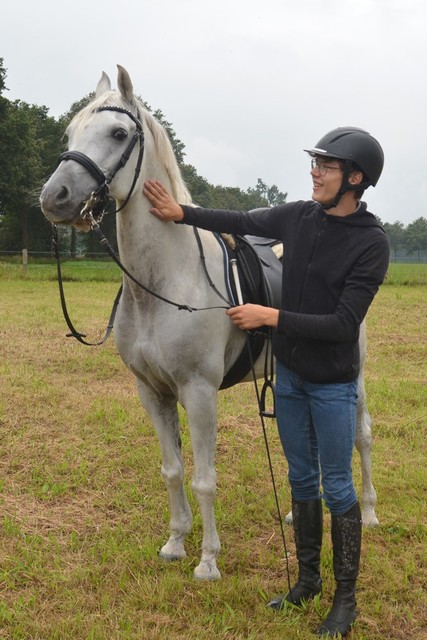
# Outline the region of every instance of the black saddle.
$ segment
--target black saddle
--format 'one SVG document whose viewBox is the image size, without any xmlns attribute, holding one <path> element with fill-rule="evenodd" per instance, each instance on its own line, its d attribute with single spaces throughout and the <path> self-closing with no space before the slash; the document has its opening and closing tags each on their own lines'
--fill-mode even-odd
<svg viewBox="0 0 427 640">
<path fill-rule="evenodd" d="M 273 251 L 273 247 L 282 243 L 272 239 L 246 235 L 242 237 L 234 236 L 236 247 L 232 253 L 237 262 L 242 293 L 244 303 L 255 303 L 280 309 L 281 298 L 282 266 L 281 261 Z M 237 302 L 234 279 L 231 275 L 231 284 L 233 291 L 233 296 Z"/>
<path fill-rule="evenodd" d="M 230 260 L 234 258 L 237 262 L 240 284 L 244 303 L 253 303 L 276 308 L 280 308 L 281 298 L 282 262 L 273 251 L 273 246 L 281 244 L 276 240 L 251 236 L 233 236 L 235 245 L 234 249 L 226 245 Z M 228 388 L 241 381 L 250 371 L 252 362 L 255 362 L 261 353 L 268 335 L 268 328 L 261 328 L 254 331 L 248 331 L 248 343 L 250 351 L 246 345 L 235 363 L 225 376 L 221 385 L 220 389 Z M 230 280 L 232 295 L 237 305 L 237 292 L 229 262 Z"/>
</svg>

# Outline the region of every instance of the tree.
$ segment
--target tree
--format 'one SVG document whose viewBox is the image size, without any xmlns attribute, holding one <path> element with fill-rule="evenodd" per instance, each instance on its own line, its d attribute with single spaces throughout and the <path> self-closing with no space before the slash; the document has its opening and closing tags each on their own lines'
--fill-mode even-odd
<svg viewBox="0 0 427 640">
<path fill-rule="evenodd" d="M 28 104 L 18 100 L 13 102 L 0 98 L 2 111 L 0 127 L 0 248 L 12 251 L 19 251 L 23 248 L 29 249 L 30 237 L 32 251 L 46 246 L 46 235 L 50 227 L 39 211 L 38 202 L 38 193 L 52 166 L 52 155 L 59 156 L 59 144 L 58 125 L 54 118 L 49 118 L 47 108 Z"/>
<path fill-rule="evenodd" d="M 177 138 L 176 134 L 172 127 L 171 123 L 167 121 L 160 109 L 158 109 L 153 112 L 154 117 L 160 122 L 165 129 L 168 135 L 174 151 L 175 157 L 179 165 L 182 165 L 184 161 L 185 151 L 184 152 L 185 146 L 183 142 Z M 151 111 L 151 108 L 145 103 L 146 108 Z"/>
<path fill-rule="evenodd" d="M 207 207 L 211 205 L 211 186 L 205 178 L 199 176 L 194 166 L 187 164 L 181 164 L 181 173 L 183 178 L 192 197 L 193 202 L 197 205 Z"/>
<path fill-rule="evenodd" d="M 287 193 L 283 193 L 279 191 L 278 187 L 275 185 L 268 187 L 266 183 L 260 178 L 258 178 L 256 187 L 253 189 L 249 188 L 248 193 L 258 199 L 261 204 L 257 206 L 274 206 L 285 203 L 287 197 Z"/>
<path fill-rule="evenodd" d="M 7 72 L 3 65 L 3 58 L 0 58 L 0 96 L 1 96 L 4 90 L 7 89 L 5 85 L 5 80 Z"/>
<path fill-rule="evenodd" d="M 95 92 L 91 92 L 79 100 L 74 102 L 71 106 L 69 110 L 60 116 L 58 121 L 62 129 L 63 133 L 75 115 L 91 102 L 95 96 Z"/>
<path fill-rule="evenodd" d="M 423 217 L 420 217 L 408 225 L 405 233 L 406 239 L 406 246 L 409 252 L 419 252 L 427 249 L 427 219 Z"/>
<path fill-rule="evenodd" d="M 391 249 L 396 257 L 398 251 L 402 249 L 405 245 L 406 239 L 406 234 L 404 224 L 399 221 L 392 224 L 387 222 L 383 223 L 383 227 L 386 232 L 390 242 Z"/>
</svg>

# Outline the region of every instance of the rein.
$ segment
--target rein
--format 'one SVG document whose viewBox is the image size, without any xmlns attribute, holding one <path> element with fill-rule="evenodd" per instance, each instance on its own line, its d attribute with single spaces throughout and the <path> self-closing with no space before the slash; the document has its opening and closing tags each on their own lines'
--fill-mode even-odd
<svg viewBox="0 0 427 640">
<path fill-rule="evenodd" d="M 227 304 L 226 306 L 193 307 L 189 305 L 176 302 L 161 295 L 150 289 L 134 277 L 126 268 L 120 260 L 119 256 L 114 251 L 111 246 L 111 245 L 98 224 L 95 224 L 92 229 L 98 237 L 101 245 L 119 267 L 125 275 L 142 289 L 154 297 L 170 305 L 175 307 L 179 310 L 183 310 L 191 312 L 196 311 L 203 311 L 217 309 L 228 309 L 233 304 L 224 297 L 223 297 L 210 278 L 205 265 L 203 251 L 199 235 L 195 228 L 196 237 L 198 241 L 198 245 L 201 252 L 200 256 L 210 285 L 214 290 L 216 294 L 222 298 Z"/>
<path fill-rule="evenodd" d="M 52 239 L 54 251 L 57 264 L 57 274 L 59 289 L 61 305 L 64 317 L 70 332 L 66 337 L 73 337 L 86 346 L 101 346 L 110 337 L 114 324 L 116 313 L 122 292 L 122 285 L 120 288 L 115 298 L 106 330 L 104 336 L 100 341 L 92 343 L 85 340 L 86 334 L 77 331 L 72 322 L 68 313 L 65 297 L 59 252 L 59 238 L 57 229 L 53 224 Z"/>
<path fill-rule="evenodd" d="M 205 258 L 203 248 L 198 230 L 194 228 L 203 268 L 209 284 L 214 291 L 223 301 L 227 303 L 227 307 L 222 305 L 203 307 L 193 307 L 189 305 L 179 303 L 164 297 L 147 287 L 134 277 L 126 268 L 121 261 L 118 255 L 114 251 L 98 223 L 92 218 L 91 229 L 97 236 L 102 247 L 119 267 L 124 274 L 138 286 L 146 292 L 156 298 L 180 310 L 184 310 L 189 312 L 198 311 L 203 311 L 217 309 L 229 309 L 233 304 L 225 298 L 217 288 L 210 277 L 205 262 Z M 75 328 L 69 315 L 66 303 L 60 259 L 59 248 L 59 236 L 57 227 L 52 224 L 52 240 L 57 267 L 57 275 L 61 305 L 64 317 L 70 332 L 66 337 L 74 337 L 82 344 L 89 346 L 100 346 L 109 338 L 112 331 L 117 310 L 123 289 L 123 285 L 121 285 L 114 301 L 107 327 L 104 336 L 100 341 L 92 343 L 85 340 L 86 334 L 79 331 Z"/>
</svg>

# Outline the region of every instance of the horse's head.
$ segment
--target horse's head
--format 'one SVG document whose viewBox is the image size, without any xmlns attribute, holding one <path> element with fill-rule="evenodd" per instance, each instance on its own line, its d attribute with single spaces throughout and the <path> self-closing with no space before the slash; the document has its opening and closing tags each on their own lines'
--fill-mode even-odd
<svg viewBox="0 0 427 640">
<path fill-rule="evenodd" d="M 109 77 L 104 72 L 97 86 L 95 99 L 77 114 L 67 128 L 68 144 L 68 151 L 61 155 L 58 167 L 42 190 L 40 200 L 43 213 L 51 223 L 73 225 L 86 231 L 100 218 L 109 197 L 113 198 L 119 207 L 123 207 L 129 199 L 137 186 L 144 148 L 144 138 L 141 120 L 141 106 L 134 96 L 130 76 L 123 67 L 118 66 L 118 91 L 112 91 Z"/>
</svg>

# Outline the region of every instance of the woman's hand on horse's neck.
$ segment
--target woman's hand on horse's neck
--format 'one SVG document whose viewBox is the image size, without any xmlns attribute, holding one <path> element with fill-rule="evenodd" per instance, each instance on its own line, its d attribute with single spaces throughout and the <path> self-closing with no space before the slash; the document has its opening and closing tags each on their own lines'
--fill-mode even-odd
<svg viewBox="0 0 427 640">
<path fill-rule="evenodd" d="M 167 191 L 160 181 L 148 180 L 144 182 L 143 195 L 149 200 L 152 205 L 150 212 L 159 219 L 167 222 L 171 221 L 180 222 L 183 218 L 183 211 L 181 207 Z"/>
</svg>

